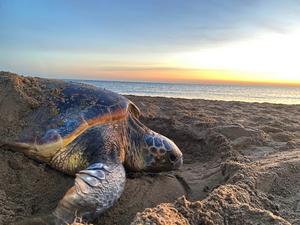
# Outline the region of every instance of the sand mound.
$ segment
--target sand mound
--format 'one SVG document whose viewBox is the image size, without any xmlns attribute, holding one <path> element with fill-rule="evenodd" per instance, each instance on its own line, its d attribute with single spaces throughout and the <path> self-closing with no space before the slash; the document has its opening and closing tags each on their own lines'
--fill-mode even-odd
<svg viewBox="0 0 300 225">
<path fill-rule="evenodd" d="M 207 224 L 211 225 L 220 224 L 282 224 L 300 224 L 300 200 L 299 196 L 300 174 L 300 150 L 287 153 L 288 154 L 276 153 L 271 156 L 252 162 L 248 162 L 228 161 L 222 165 L 222 173 L 226 178 L 226 184 L 217 188 L 201 201 L 190 202 L 183 197 L 178 199 L 175 203 L 163 204 L 151 209 L 147 209 L 141 213 L 137 214 L 132 224 L 176 224 L 171 218 L 180 218 L 180 224 Z"/>
<path fill-rule="evenodd" d="M 194 225 L 198 224 L 213 225 L 224 225 L 229 224 L 236 225 L 245 224 L 249 225 L 251 224 L 290 225 L 289 222 L 267 210 L 261 209 L 257 207 L 258 202 L 257 201 L 258 197 L 252 192 L 238 186 L 228 185 L 224 185 L 216 190 L 206 199 L 202 201 L 191 202 L 185 199 L 184 197 L 179 199 L 173 204 L 162 204 L 155 208 L 151 209 L 147 209 L 142 213 L 138 213 L 131 225 L 148 224 L 179 224 Z M 253 197 L 256 201 L 252 201 Z"/>
<path fill-rule="evenodd" d="M 143 113 L 141 120 L 152 129 L 173 139 L 184 153 L 184 166 L 178 171 L 153 175 L 149 174 L 128 174 L 126 188 L 121 198 L 116 205 L 102 215 L 94 224 L 153 224 L 284 224 L 300 224 L 300 150 L 300 106 L 292 106 L 269 104 L 196 100 L 127 96 L 138 105 Z M 57 203 L 74 181 L 73 177 L 62 174 L 42 164 L 31 160 L 18 153 L 0 147 L 0 224 L 6 224 L 27 217 L 47 214 L 54 209 Z M 47 105 L 47 99 L 43 98 L 45 90 L 44 86 L 47 80 L 36 78 L 26 78 L 2 72 L 0 76 L 0 136 L 2 140 L 11 138 L 32 121 L 37 119 L 32 112 L 40 105 L 45 105 L 48 110 L 39 113 L 40 116 L 51 117 L 51 106 Z M 55 97 L 55 91 L 46 95 Z"/>
</svg>

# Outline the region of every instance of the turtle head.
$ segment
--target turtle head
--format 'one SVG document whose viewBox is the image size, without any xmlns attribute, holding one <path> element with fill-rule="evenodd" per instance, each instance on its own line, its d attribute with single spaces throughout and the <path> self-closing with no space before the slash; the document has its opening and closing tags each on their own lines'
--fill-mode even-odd
<svg viewBox="0 0 300 225">
<path fill-rule="evenodd" d="M 136 171 L 159 172 L 164 171 L 168 171 L 178 169 L 183 163 L 183 159 L 181 151 L 173 141 L 166 137 L 151 130 L 141 123 L 137 118 L 133 117 L 129 117 L 129 128 L 128 132 L 129 136 L 128 146 L 128 150 L 125 154 L 124 164 L 129 170 Z"/>
<path fill-rule="evenodd" d="M 166 137 L 152 131 L 144 135 L 143 141 L 144 143 L 140 146 L 142 147 L 141 151 L 144 163 L 144 171 L 154 172 L 167 171 L 177 169 L 183 164 L 183 158 L 181 152 L 174 142 Z"/>
</svg>

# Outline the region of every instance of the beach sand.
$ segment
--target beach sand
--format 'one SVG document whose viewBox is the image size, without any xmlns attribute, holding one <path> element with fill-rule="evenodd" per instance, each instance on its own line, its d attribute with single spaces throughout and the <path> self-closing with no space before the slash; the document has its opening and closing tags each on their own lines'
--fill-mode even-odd
<svg viewBox="0 0 300 225">
<path fill-rule="evenodd" d="M 124 193 L 117 203 L 94 222 L 95 225 L 114 224 L 126 225 L 131 224 L 202 224 L 209 225 L 218 224 L 222 225 L 255 224 L 300 224 L 300 105 L 285 105 L 262 103 L 233 102 L 150 97 L 126 96 L 139 106 L 142 112 L 141 121 L 152 129 L 174 140 L 183 152 L 184 164 L 181 170 L 158 174 L 129 173 Z M 0 224 L 7 224 L 22 218 L 46 214 L 54 209 L 59 200 L 73 183 L 74 179 L 38 162 L 31 160 L 19 153 L 0 148 Z M 0 137 L 4 138 L 19 130 L 20 125 L 16 117 L 21 118 L 31 112 L 42 99 L 31 98 L 43 90 L 39 79 L 15 81 L 16 77 L 0 82 Z M 11 107 L 2 107 L 7 104 Z"/>
</svg>

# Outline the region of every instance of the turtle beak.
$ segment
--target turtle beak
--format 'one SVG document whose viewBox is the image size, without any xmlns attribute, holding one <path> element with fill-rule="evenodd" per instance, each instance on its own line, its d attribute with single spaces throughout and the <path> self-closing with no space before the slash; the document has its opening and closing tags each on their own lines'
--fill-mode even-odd
<svg viewBox="0 0 300 225">
<path fill-rule="evenodd" d="M 183 162 L 183 157 L 182 156 L 178 159 L 176 159 L 178 160 L 173 163 L 173 168 L 174 170 L 178 169 L 182 166 Z"/>
</svg>

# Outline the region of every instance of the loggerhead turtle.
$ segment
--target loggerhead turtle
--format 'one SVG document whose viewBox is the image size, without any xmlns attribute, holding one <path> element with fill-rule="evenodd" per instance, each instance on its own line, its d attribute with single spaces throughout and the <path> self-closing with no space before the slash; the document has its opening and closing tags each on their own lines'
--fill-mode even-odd
<svg viewBox="0 0 300 225">
<path fill-rule="evenodd" d="M 120 196 L 124 188 L 126 177 L 124 168 L 133 171 L 142 171 L 157 172 L 178 169 L 182 164 L 182 154 L 178 147 L 168 138 L 149 129 L 138 120 L 140 111 L 134 103 L 119 94 L 101 88 L 72 82 L 60 82 L 47 80 L 45 87 L 44 93 L 56 93 L 52 96 L 42 96 L 47 98 L 47 105 L 42 105 L 33 109 L 29 116 L 34 123 L 23 127 L 14 139 L 1 143 L 10 149 L 22 152 L 33 159 L 43 162 L 58 170 L 67 174 L 76 176 L 74 186 L 69 189 L 54 211 L 48 216 L 37 219 L 28 219 L 27 224 L 34 224 L 34 220 L 38 224 L 64 224 L 73 222 L 75 215 L 81 217 L 86 221 L 90 221 L 96 218 L 105 210 L 112 206 Z"/>
</svg>

